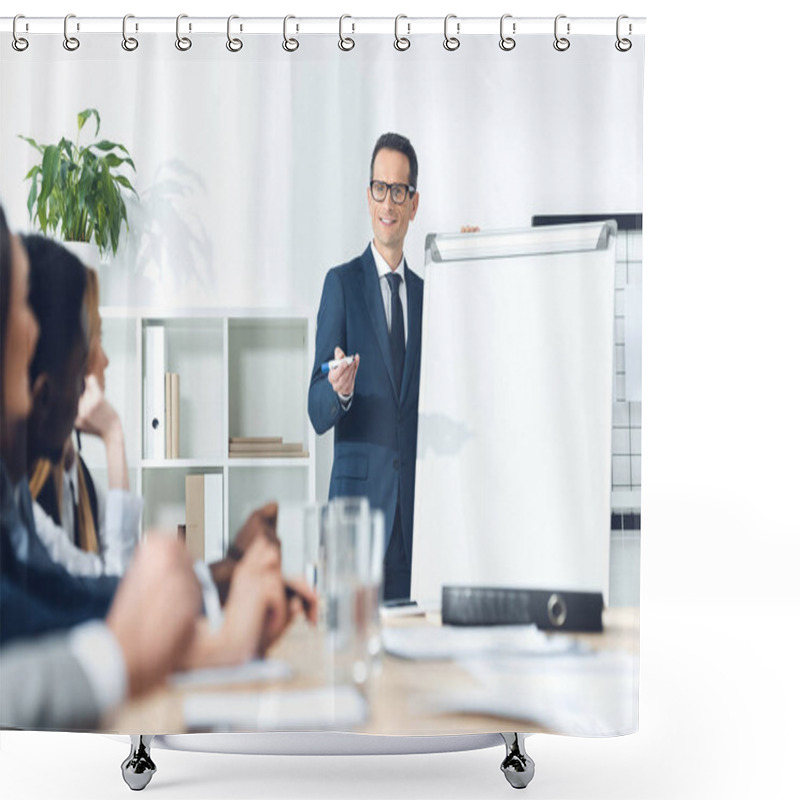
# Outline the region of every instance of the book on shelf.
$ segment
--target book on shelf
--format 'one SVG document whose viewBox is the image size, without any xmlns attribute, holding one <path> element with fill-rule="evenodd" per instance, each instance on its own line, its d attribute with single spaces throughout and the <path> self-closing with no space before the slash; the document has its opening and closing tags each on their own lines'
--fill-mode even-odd
<svg viewBox="0 0 800 800">
<path fill-rule="evenodd" d="M 166 459 L 179 459 L 180 404 L 180 386 L 179 375 L 168 371 L 165 375 L 166 441 Z"/>
<path fill-rule="evenodd" d="M 144 455 L 145 459 L 162 459 L 166 457 L 165 386 L 165 329 L 163 325 L 148 325 L 145 329 L 145 368 L 144 391 L 144 429 L 143 433 Z"/>
<path fill-rule="evenodd" d="M 275 441 L 269 441 L 268 437 L 238 438 L 231 438 L 229 442 L 229 457 L 250 458 L 308 457 L 308 452 L 304 451 L 303 442 L 283 442 L 281 437 L 274 437 Z"/>
<path fill-rule="evenodd" d="M 192 557 L 210 563 L 223 559 L 223 496 L 222 475 L 218 473 L 191 474 L 185 477 L 186 543 Z"/>
<path fill-rule="evenodd" d="M 279 436 L 266 436 L 262 437 L 230 437 L 229 444 L 252 444 L 256 443 L 265 444 L 280 444 L 283 442 L 283 438 Z"/>
</svg>

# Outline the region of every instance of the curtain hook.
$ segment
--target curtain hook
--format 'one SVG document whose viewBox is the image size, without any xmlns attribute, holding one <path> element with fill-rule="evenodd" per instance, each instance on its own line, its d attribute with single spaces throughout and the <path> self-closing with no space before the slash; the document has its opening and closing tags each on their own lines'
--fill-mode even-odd
<svg viewBox="0 0 800 800">
<path fill-rule="evenodd" d="M 121 45 L 124 50 L 131 52 L 137 49 L 139 45 L 138 38 L 128 36 L 127 31 L 127 23 L 129 19 L 134 19 L 134 15 L 128 14 L 123 17 L 122 28 L 122 40 Z M 138 23 L 136 26 L 136 30 L 138 30 Z"/>
<path fill-rule="evenodd" d="M 559 36 L 559 20 L 568 18 L 565 14 L 560 14 L 555 17 L 554 26 L 554 34 L 555 40 L 553 45 L 556 50 L 563 52 L 570 48 L 570 44 L 569 38 Z M 567 21 L 566 34 L 569 35 L 570 31 L 570 23 Z"/>
<path fill-rule="evenodd" d="M 353 49 L 355 45 L 355 41 L 350 37 L 343 37 L 343 23 L 345 19 L 353 19 L 349 14 L 345 14 L 340 17 L 339 24 L 339 39 L 338 46 L 343 51 L 349 51 Z M 355 23 L 352 23 L 352 33 L 355 33 Z"/>
<path fill-rule="evenodd" d="M 68 23 L 70 19 L 76 18 L 76 14 L 67 14 L 64 19 L 64 40 L 63 45 L 65 49 L 71 52 L 77 50 L 80 45 L 80 41 L 75 37 L 69 35 L 68 30 Z M 79 25 L 76 29 L 79 30 Z"/>
<path fill-rule="evenodd" d="M 513 18 L 511 14 L 503 14 L 500 20 L 500 40 L 499 45 L 502 50 L 507 51 L 513 50 L 516 45 L 516 42 L 514 38 L 509 36 L 505 36 L 504 29 L 505 20 Z M 516 24 L 512 22 L 512 33 L 516 33 Z"/>
<path fill-rule="evenodd" d="M 179 14 L 176 19 L 176 40 L 175 45 L 178 50 L 182 51 L 186 51 L 190 49 L 192 45 L 192 40 L 188 37 L 181 35 L 180 28 L 181 20 L 188 18 L 188 14 Z M 188 28 L 191 32 L 191 23 Z"/>
<path fill-rule="evenodd" d="M 17 52 L 23 52 L 28 48 L 29 44 L 27 39 L 18 35 L 17 30 L 17 22 L 21 19 L 25 19 L 25 15 L 18 14 L 13 18 L 12 33 L 13 37 L 12 46 Z M 27 23 L 26 28 L 27 30 Z"/>
<path fill-rule="evenodd" d="M 460 41 L 457 36 L 453 37 L 449 36 L 448 31 L 449 19 L 457 19 L 456 14 L 449 14 L 445 17 L 444 24 L 444 38 L 443 47 L 449 51 L 456 51 L 460 46 Z M 460 23 L 457 22 L 456 27 L 456 34 L 460 33 Z"/>
<path fill-rule="evenodd" d="M 399 36 L 399 23 L 400 19 L 407 19 L 406 15 L 400 14 L 395 19 L 395 36 L 394 47 L 399 51 L 404 51 L 409 49 L 411 45 L 410 39 L 408 38 Z M 407 23 L 408 34 L 410 34 L 410 23 Z"/>
<path fill-rule="evenodd" d="M 291 15 L 287 15 L 284 19 L 283 30 L 283 34 L 284 40 L 282 44 L 283 49 L 289 52 L 295 52 L 299 47 L 299 41 L 295 38 L 288 38 L 287 33 L 287 24 L 290 19 L 295 19 L 297 18 Z M 299 32 L 299 24 L 295 29 Z"/>
<path fill-rule="evenodd" d="M 241 39 L 232 37 L 231 32 L 231 25 L 232 21 L 240 18 L 236 15 L 232 15 L 228 17 L 227 24 L 227 37 L 226 48 L 231 52 L 237 52 L 241 50 L 243 46 L 243 43 Z M 240 32 L 242 29 L 240 25 Z"/>
<path fill-rule="evenodd" d="M 631 40 L 627 38 L 621 38 L 620 34 L 621 24 L 620 24 L 623 19 L 629 19 L 627 15 L 621 15 L 617 18 L 616 25 L 616 37 L 615 48 L 621 52 L 626 52 L 630 50 L 632 46 Z M 631 23 L 628 23 L 628 34 L 632 34 L 632 27 Z"/>
</svg>

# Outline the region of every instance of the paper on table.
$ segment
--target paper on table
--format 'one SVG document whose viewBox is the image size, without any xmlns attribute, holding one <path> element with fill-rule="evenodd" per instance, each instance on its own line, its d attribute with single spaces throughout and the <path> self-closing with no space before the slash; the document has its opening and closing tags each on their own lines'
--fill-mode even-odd
<svg viewBox="0 0 800 800">
<path fill-rule="evenodd" d="M 198 688 L 223 684 L 227 685 L 248 683 L 259 681 L 283 681 L 291 677 L 292 671 L 287 663 L 273 659 L 258 659 L 236 666 L 198 669 L 174 674 L 170 678 L 170 684 L 177 688 Z"/>
<path fill-rule="evenodd" d="M 184 701 L 184 719 L 188 729 L 207 728 L 218 730 L 314 730 L 333 727 L 349 729 L 365 723 L 368 713 L 367 701 L 352 686 L 338 686 L 311 690 L 293 691 L 200 693 L 187 695 Z"/>
<path fill-rule="evenodd" d="M 436 660 L 488 656 L 493 658 L 501 654 L 546 655 L 581 652 L 586 649 L 572 638 L 561 636 L 550 636 L 532 626 L 441 627 L 407 628 L 384 628 L 382 632 L 383 645 L 387 652 L 401 658 L 420 660 Z"/>
<path fill-rule="evenodd" d="M 638 682 L 639 662 L 637 656 L 623 653 L 592 653 L 579 658 L 566 656 L 544 659 L 512 657 L 462 662 L 463 666 L 482 687 L 468 692 L 449 692 L 431 699 L 431 703 L 440 711 L 463 713 L 479 713 L 533 722 L 557 733 L 580 736 L 600 736 L 619 735 L 635 732 L 638 727 Z"/>
</svg>

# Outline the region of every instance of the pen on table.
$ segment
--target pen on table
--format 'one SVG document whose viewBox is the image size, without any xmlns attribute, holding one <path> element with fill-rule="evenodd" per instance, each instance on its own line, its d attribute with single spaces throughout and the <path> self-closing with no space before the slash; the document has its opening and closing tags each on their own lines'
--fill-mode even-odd
<svg viewBox="0 0 800 800">
<path fill-rule="evenodd" d="M 322 373 L 325 374 L 331 370 L 343 365 L 351 365 L 355 359 L 355 356 L 347 356 L 343 358 L 331 360 L 322 364 L 321 369 Z"/>
</svg>

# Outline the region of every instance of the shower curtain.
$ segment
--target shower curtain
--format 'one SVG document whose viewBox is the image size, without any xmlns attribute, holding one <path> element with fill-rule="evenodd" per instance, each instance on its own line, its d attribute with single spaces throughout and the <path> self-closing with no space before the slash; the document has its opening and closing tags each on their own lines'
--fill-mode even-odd
<svg viewBox="0 0 800 800">
<path fill-rule="evenodd" d="M 79 148 L 91 146 L 126 210 L 101 202 L 79 258 L 99 275 L 107 395 L 124 425 L 131 491 L 143 497 L 141 529 L 183 538 L 197 562 L 237 557 L 236 536 L 254 509 L 276 500 L 283 575 L 316 588 L 321 612 L 315 625 L 300 612 L 279 639 L 245 663 L 177 672 L 163 689 L 110 709 L 97 728 L 128 733 L 321 730 L 407 735 L 463 734 L 516 729 L 588 736 L 630 734 L 638 727 L 639 557 L 641 502 L 642 105 L 644 40 L 620 20 L 597 24 L 505 19 L 492 34 L 465 20 L 386 20 L 376 34 L 346 18 L 305 26 L 303 20 L 129 20 L 114 34 L 66 19 L 62 33 L 38 33 L 15 22 L 17 46 L 2 41 L 0 197 L 12 230 L 68 239 L 53 203 L 41 214 L 39 200 Z M 381 243 L 379 202 L 393 214 L 405 203 L 417 203 L 401 243 L 405 269 L 425 280 L 417 308 L 408 283 L 406 359 L 412 359 L 414 315 L 419 315 L 419 360 L 404 367 L 421 382 L 418 402 L 379 411 L 413 415 L 415 441 L 369 441 L 383 435 L 366 426 L 341 448 L 339 421 L 319 435 L 309 418 L 309 384 L 323 361 L 335 358 L 319 334 L 337 302 L 357 316 L 365 297 L 328 294 L 331 267 L 374 259 Z M 363 578 L 357 552 L 342 589 L 330 531 L 353 521 L 327 502 L 338 475 L 355 497 L 377 466 L 357 448 L 366 442 L 392 452 L 401 485 L 386 514 L 373 499 L 366 528 L 368 567 L 384 560 L 400 490 L 409 493 L 411 604 L 376 605 L 381 578 Z M 415 186 L 373 174 L 376 141 L 390 131 L 411 141 L 419 163 Z M 364 352 L 352 397 L 332 412 L 355 415 L 383 401 L 366 371 L 386 368 Z M 109 479 L 103 442 L 84 434 L 80 450 L 101 492 Z"/>
</svg>

